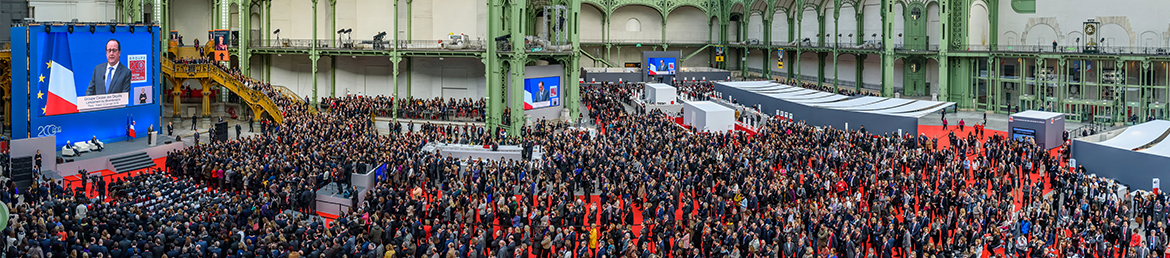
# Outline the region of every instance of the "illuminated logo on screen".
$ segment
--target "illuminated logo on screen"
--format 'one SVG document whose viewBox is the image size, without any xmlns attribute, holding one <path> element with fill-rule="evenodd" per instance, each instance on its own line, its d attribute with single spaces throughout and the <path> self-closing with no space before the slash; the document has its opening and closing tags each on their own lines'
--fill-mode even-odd
<svg viewBox="0 0 1170 258">
<path fill-rule="evenodd" d="M 128 67 L 131 72 L 131 82 L 134 83 L 147 82 L 147 55 L 128 55 Z"/>
<path fill-rule="evenodd" d="M 38 131 L 37 137 L 51 136 L 59 133 L 63 130 L 57 125 L 53 124 L 51 124 L 47 125 L 39 126 L 37 131 Z"/>
</svg>

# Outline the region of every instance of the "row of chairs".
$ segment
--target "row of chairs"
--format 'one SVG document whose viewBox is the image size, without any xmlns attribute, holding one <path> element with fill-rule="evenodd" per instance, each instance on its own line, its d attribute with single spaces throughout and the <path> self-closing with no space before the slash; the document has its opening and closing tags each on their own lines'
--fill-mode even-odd
<svg viewBox="0 0 1170 258">
<path fill-rule="evenodd" d="M 63 156 L 72 157 L 76 156 L 81 153 L 96 151 L 101 151 L 105 144 L 99 140 L 94 141 L 96 142 L 83 141 L 74 143 L 70 142 L 61 147 L 61 151 Z"/>
</svg>

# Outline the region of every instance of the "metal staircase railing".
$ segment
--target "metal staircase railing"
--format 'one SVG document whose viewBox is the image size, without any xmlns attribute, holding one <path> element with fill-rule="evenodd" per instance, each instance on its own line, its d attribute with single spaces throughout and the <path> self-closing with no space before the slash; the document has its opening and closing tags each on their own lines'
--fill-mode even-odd
<svg viewBox="0 0 1170 258">
<path fill-rule="evenodd" d="M 271 87 L 277 91 L 281 94 L 290 99 L 294 101 L 299 105 L 305 105 L 309 107 L 309 112 L 316 113 L 318 108 L 312 106 L 310 103 L 306 103 L 304 98 L 300 97 L 294 92 L 290 89 L 284 86 L 277 86 L 275 85 Z"/>
<path fill-rule="evenodd" d="M 227 88 L 238 95 L 243 99 L 254 106 L 258 106 L 270 115 L 276 123 L 283 123 L 283 114 L 278 106 L 266 95 L 262 92 L 249 88 L 242 82 L 227 72 L 211 64 L 176 64 L 172 61 L 164 58 L 162 62 L 163 73 L 167 74 L 176 79 L 207 78 L 212 80 Z"/>
</svg>

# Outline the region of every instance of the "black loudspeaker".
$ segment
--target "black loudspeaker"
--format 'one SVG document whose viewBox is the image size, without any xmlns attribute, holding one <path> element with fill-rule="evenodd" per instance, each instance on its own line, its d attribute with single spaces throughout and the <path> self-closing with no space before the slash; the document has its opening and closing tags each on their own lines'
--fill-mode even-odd
<svg viewBox="0 0 1170 258">
<path fill-rule="evenodd" d="M 212 136 L 214 140 L 223 141 L 227 141 L 228 139 L 228 123 L 226 122 L 220 122 L 215 124 L 215 134 Z"/>
</svg>

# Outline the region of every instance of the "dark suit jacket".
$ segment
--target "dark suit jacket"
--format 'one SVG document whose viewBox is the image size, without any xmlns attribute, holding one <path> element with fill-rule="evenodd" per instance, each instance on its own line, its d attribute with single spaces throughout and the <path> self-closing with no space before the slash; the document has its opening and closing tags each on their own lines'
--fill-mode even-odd
<svg viewBox="0 0 1170 258">
<path fill-rule="evenodd" d="M 537 90 L 536 94 L 535 94 L 533 102 L 539 102 L 548 101 L 549 99 L 549 93 L 547 88 L 543 90 L 544 91 L 537 89 Z"/>
<path fill-rule="evenodd" d="M 107 66 L 106 62 L 102 64 L 95 66 L 93 74 L 85 96 L 99 95 L 103 94 L 114 93 L 129 92 L 132 90 L 130 80 L 131 71 L 123 64 L 120 63 L 115 70 L 111 82 L 108 92 L 105 86 L 105 77 Z"/>
</svg>

